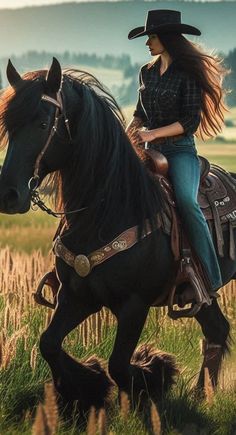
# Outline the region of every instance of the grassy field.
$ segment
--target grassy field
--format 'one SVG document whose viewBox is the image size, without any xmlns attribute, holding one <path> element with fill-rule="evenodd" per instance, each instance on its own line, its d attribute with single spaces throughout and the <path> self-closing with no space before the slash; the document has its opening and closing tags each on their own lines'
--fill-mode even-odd
<svg viewBox="0 0 236 435">
<path fill-rule="evenodd" d="M 0 215 L 0 247 L 8 246 L 12 249 L 29 253 L 40 248 L 43 254 L 47 254 L 51 248 L 52 240 L 58 224 L 58 219 L 54 218 L 39 210 L 36 211 L 31 211 L 26 215 L 16 215 L 12 216 L 4 215 Z"/>
<path fill-rule="evenodd" d="M 44 330 L 51 317 L 51 310 L 36 306 L 32 297 L 32 293 L 42 275 L 49 267 L 50 259 L 43 257 L 39 251 L 30 255 L 11 251 L 6 247 L 0 251 L 0 314 L 0 322 L 1 326 L 0 341 L 1 356 L 0 360 L 0 433 L 6 435 L 31 433 L 37 406 L 44 401 L 44 384 L 51 378 L 48 367 L 39 354 L 38 343 L 40 333 Z M 236 434 L 236 379 L 235 358 L 236 350 L 234 345 L 232 357 L 227 357 L 224 363 L 218 391 L 213 398 L 209 394 L 207 400 L 199 401 L 194 396 L 192 388 L 196 380 L 201 360 L 199 344 L 201 333 L 196 321 L 191 319 L 174 322 L 167 317 L 165 310 L 151 309 L 139 343 L 152 343 L 154 347 L 175 354 L 180 373 L 176 385 L 167 397 L 158 404 L 158 408 L 162 431 L 152 431 L 153 419 L 145 424 L 143 418 L 134 411 L 127 409 L 127 403 L 124 410 L 117 405 L 117 390 L 114 389 L 110 404 L 106 409 L 106 430 L 100 428 L 97 433 L 114 435 L 155 434 L 198 434 L 225 435 Z M 107 361 L 112 349 L 115 336 L 115 321 L 111 314 L 105 310 L 88 319 L 67 338 L 65 346 L 77 358 L 87 358 L 94 354 Z M 33 433 L 38 435 L 50 433 L 67 434 L 85 434 L 88 415 L 85 420 L 80 417 L 76 424 L 76 415 L 68 422 L 61 410 L 56 432 L 44 432 L 43 417 L 38 417 L 37 424 L 41 429 L 37 432 L 35 428 Z M 223 289 L 221 303 L 231 323 L 234 338 L 236 330 L 236 309 L 235 305 L 236 287 L 232 284 Z M 57 410 L 51 399 L 50 408 L 55 422 Z M 96 435 L 96 431 L 90 427 L 87 433 Z"/>
<path fill-rule="evenodd" d="M 203 143 L 201 142 L 197 143 L 198 154 L 208 158 L 209 161 L 217 164 L 230 172 L 236 173 L 236 143 L 223 143 L 215 141 L 216 142 Z"/>
<path fill-rule="evenodd" d="M 95 76 L 104 85 L 111 91 L 115 98 L 119 97 L 116 95 L 117 91 L 117 87 L 121 87 L 123 85 L 128 85 L 130 81 L 130 79 L 124 79 L 123 72 L 122 70 L 116 69 L 99 68 L 83 66 L 79 66 L 79 69 L 87 72 Z"/>
</svg>

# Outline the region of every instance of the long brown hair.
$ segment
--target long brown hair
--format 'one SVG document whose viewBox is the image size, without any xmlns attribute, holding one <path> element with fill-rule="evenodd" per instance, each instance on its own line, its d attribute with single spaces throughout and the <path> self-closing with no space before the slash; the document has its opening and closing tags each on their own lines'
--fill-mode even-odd
<svg viewBox="0 0 236 435">
<path fill-rule="evenodd" d="M 227 110 L 224 100 L 225 92 L 223 88 L 223 79 L 229 72 L 223 65 L 222 59 L 216 55 L 205 53 L 200 46 L 186 39 L 183 35 L 173 34 L 163 34 L 158 36 L 163 45 L 171 57 L 175 61 L 178 68 L 195 78 L 202 90 L 202 97 L 201 118 L 199 127 L 195 135 L 203 139 L 216 136 L 222 129 L 224 122 L 224 115 Z"/>
</svg>

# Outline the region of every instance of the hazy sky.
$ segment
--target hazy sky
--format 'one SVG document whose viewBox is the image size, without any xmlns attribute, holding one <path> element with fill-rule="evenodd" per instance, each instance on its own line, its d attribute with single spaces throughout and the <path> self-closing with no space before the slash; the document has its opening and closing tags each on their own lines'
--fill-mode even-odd
<svg viewBox="0 0 236 435">
<path fill-rule="evenodd" d="M 0 0 L 0 8 L 14 8 L 26 6 L 43 5 L 49 4 L 68 3 L 76 2 L 89 1 L 102 1 L 100 0 Z M 107 1 L 112 1 L 110 0 L 104 0 Z"/>
<path fill-rule="evenodd" d="M 27 6 L 33 6 L 50 4 L 67 3 L 78 2 L 78 3 L 82 2 L 86 2 L 107 1 L 118 1 L 116 0 L 0 0 L 0 8 L 15 8 Z"/>
<path fill-rule="evenodd" d="M 74 1 L 76 0 L 73 0 L 0 0 L 0 8 L 14 8 L 26 6 L 51 4 L 64 3 L 70 3 Z M 117 1 L 115 0 L 77 0 L 75 1 L 77 2 L 96 1 Z M 214 0 L 207 0 L 210 1 L 216 1 Z"/>
</svg>

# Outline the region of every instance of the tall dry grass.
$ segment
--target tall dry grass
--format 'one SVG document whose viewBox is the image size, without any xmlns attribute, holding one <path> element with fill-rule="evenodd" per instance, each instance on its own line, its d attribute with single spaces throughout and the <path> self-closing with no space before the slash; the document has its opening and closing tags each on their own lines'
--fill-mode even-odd
<svg viewBox="0 0 236 435">
<path fill-rule="evenodd" d="M 4 248 L 0 252 L 0 368 L 4 370 L 8 369 L 13 360 L 17 360 L 16 354 L 18 341 L 24 346 L 29 359 L 28 364 L 34 374 L 39 360 L 38 342 L 40 334 L 47 326 L 53 314 L 53 310 L 40 307 L 34 301 L 33 294 L 41 278 L 53 265 L 53 259 L 49 257 L 45 258 L 40 251 L 36 251 L 31 255 L 25 253 L 11 252 L 9 248 Z M 78 327 L 68 342 L 68 344 L 76 349 L 79 343 L 86 349 L 90 349 L 94 352 L 99 352 L 103 345 L 109 329 L 115 327 L 116 321 L 108 310 L 103 309 L 100 313 L 91 316 Z M 60 425 L 55 393 L 51 385 L 45 384 L 44 403 L 39 404 L 36 412 L 32 430 L 34 435 L 38 435 L 42 433 L 51 435 L 56 434 Z M 178 322 L 167 319 L 166 308 L 158 310 L 153 310 L 149 324 L 158 335 L 161 329 L 163 337 L 171 330 L 171 336 L 173 341 L 180 335 L 185 337 L 189 333 L 189 340 L 191 344 L 191 335 L 196 323 L 194 319 L 189 319 Z M 236 323 L 235 314 L 236 286 L 234 280 L 222 289 L 220 299 L 221 306 L 235 329 Z M 111 431 L 105 410 L 96 413 L 94 409 L 90 411 L 86 432 L 91 435 L 96 433 L 103 434 L 120 433 Z M 221 390 L 228 390 L 236 387 L 236 373 L 232 361 L 224 369 L 221 376 Z M 123 426 L 132 422 L 132 414 L 129 400 L 126 394 L 122 392 L 121 396 L 119 416 Z M 151 403 L 150 414 L 153 433 L 160 434 L 162 430 L 160 415 L 156 407 Z M 205 371 L 205 389 L 208 406 L 214 405 L 213 396 L 209 374 Z M 34 319 L 36 313 L 40 314 L 40 321 L 36 327 L 30 319 Z M 109 351 L 112 347 L 111 341 Z M 147 339 L 144 334 L 143 339 Z"/>
<path fill-rule="evenodd" d="M 26 349 L 30 333 L 29 326 L 25 320 L 26 313 L 30 313 L 36 310 L 43 310 L 44 314 L 44 323 L 41 330 L 46 328 L 53 314 L 52 310 L 44 308 L 39 308 L 34 301 L 33 294 L 42 276 L 52 267 L 53 263 L 52 257 L 44 257 L 40 251 L 35 251 L 31 256 L 25 253 L 11 252 L 9 248 L 5 248 L 0 251 L 0 296 L 1 318 L 0 347 L 0 361 L 1 367 L 6 368 L 15 355 L 17 347 L 17 340 L 24 339 Z M 111 313 L 104 309 L 97 313 L 91 316 L 80 325 L 77 329 L 74 338 L 74 342 L 80 342 L 85 348 L 98 346 L 103 340 L 106 335 L 106 328 L 115 326 L 116 321 Z M 231 303 L 236 297 L 236 285 L 235 281 L 231 281 L 227 286 L 223 287 L 220 298 L 221 305 L 228 319 L 235 325 L 236 320 L 234 314 L 234 310 Z M 166 307 L 155 311 L 153 318 L 156 325 L 160 325 L 163 329 L 168 328 L 171 321 L 166 319 Z M 37 346 L 35 342 L 31 349 L 30 364 L 33 371 L 35 369 L 38 356 Z M 195 319 L 187 320 L 190 330 Z M 177 323 L 180 330 L 184 323 Z M 226 384 L 226 377 L 222 377 L 224 384 Z"/>
<path fill-rule="evenodd" d="M 40 309 L 34 300 L 33 295 L 41 278 L 53 265 L 53 261 L 51 257 L 45 258 L 40 251 L 35 251 L 32 255 L 16 252 L 11 252 L 9 248 L 5 248 L 0 251 L 0 302 L 1 312 L 0 353 L 0 366 L 5 369 L 15 356 L 17 347 L 17 341 L 23 338 L 27 348 L 27 339 L 30 334 L 29 326 L 26 322 L 26 314 L 33 313 L 36 309 Z M 89 346 L 97 346 L 103 339 L 107 326 L 115 325 L 115 320 L 111 313 L 107 310 L 101 310 L 101 312 L 95 314 L 87 319 L 83 324 L 79 326 L 76 332 L 76 340 L 80 342 L 86 348 Z M 53 310 L 42 308 L 44 311 L 44 322 L 42 330 L 47 327 L 53 314 Z M 32 369 L 36 367 L 37 353 L 37 347 L 34 343 L 31 352 L 30 364 Z M 45 295 L 50 298 L 50 291 Z"/>
<path fill-rule="evenodd" d="M 55 435 L 57 432 L 59 421 L 59 416 L 57 403 L 56 394 L 54 387 L 52 383 L 44 383 L 44 404 L 40 403 L 37 408 L 36 413 L 35 420 L 32 429 L 32 435 Z"/>
</svg>

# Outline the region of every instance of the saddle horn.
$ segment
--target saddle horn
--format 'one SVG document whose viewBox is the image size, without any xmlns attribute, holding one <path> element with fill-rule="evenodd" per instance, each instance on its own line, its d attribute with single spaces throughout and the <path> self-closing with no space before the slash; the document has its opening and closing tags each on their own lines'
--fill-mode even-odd
<svg viewBox="0 0 236 435">
<path fill-rule="evenodd" d="M 62 77 L 62 73 L 61 66 L 58 60 L 54 57 L 50 68 L 48 72 L 46 80 L 47 84 L 48 90 L 53 93 L 57 93 L 59 91 L 61 84 Z"/>
<path fill-rule="evenodd" d="M 21 77 L 21 76 L 17 71 L 13 65 L 10 59 L 9 58 L 6 70 L 7 80 L 8 78 L 9 84 L 13 87 L 15 87 L 17 84 L 18 83 L 23 80 Z"/>
</svg>

